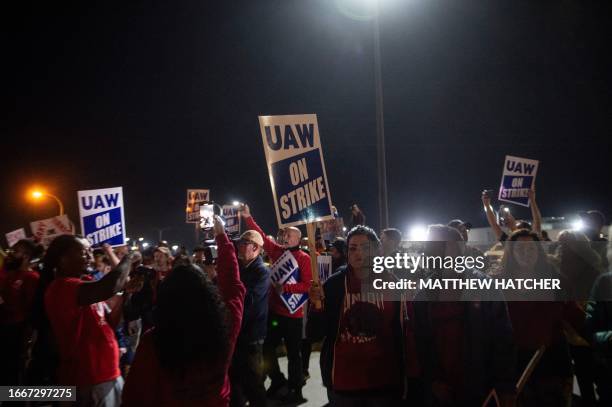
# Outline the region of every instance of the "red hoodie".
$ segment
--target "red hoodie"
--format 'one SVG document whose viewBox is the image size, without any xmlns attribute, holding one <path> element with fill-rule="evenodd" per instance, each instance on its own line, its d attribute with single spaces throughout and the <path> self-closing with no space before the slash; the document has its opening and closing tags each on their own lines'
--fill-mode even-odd
<svg viewBox="0 0 612 407">
<path fill-rule="evenodd" d="M 217 366 L 193 366 L 185 377 L 177 378 L 162 370 L 157 358 L 151 330 L 144 335 L 137 352 L 123 391 L 123 406 L 228 406 L 230 399 L 230 384 L 228 372 L 236 341 L 240 330 L 243 311 L 244 298 L 246 290 L 239 277 L 239 269 L 233 245 L 225 234 L 216 237 L 218 248 L 217 268 L 218 272 L 217 283 L 221 295 L 225 303 L 229 320 L 229 352 Z"/>
<path fill-rule="evenodd" d="M 299 270 L 298 283 L 292 284 L 285 284 L 283 287 L 284 292 L 293 294 L 304 293 L 307 295 L 312 281 L 312 276 L 310 260 L 310 256 L 302 250 L 297 249 L 291 251 L 299 266 Z M 269 256 L 272 262 L 275 262 L 287 249 L 268 238 L 261 228 L 257 225 L 251 216 L 246 219 L 247 228 L 258 232 L 262 237 L 264 241 L 264 249 Z M 272 285 L 270 285 L 269 306 L 272 313 L 283 316 L 293 318 L 303 318 L 303 306 L 292 315 L 284 304 Z"/>
</svg>

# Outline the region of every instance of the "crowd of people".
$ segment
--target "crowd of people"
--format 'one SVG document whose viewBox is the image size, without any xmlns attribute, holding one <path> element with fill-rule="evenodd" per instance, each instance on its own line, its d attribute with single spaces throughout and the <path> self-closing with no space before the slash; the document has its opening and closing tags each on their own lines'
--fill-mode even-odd
<svg viewBox="0 0 612 407">
<path fill-rule="evenodd" d="M 351 206 L 350 228 L 345 234 L 340 227 L 333 237 L 316 234 L 316 254 L 331 256 L 332 274 L 322 285 L 312 276 L 311 257 L 299 227 L 282 228 L 275 238 L 257 224 L 247 204 L 239 212 L 244 233 L 231 240 L 218 216 L 213 222 L 214 245 L 195 247 L 192 254 L 173 254 L 163 242 L 150 250 L 130 252 L 127 247 L 92 247 L 86 239 L 72 234 L 56 237 L 45 250 L 33 240 L 22 239 L 9 249 L 0 271 L 0 385 L 75 385 L 77 405 L 107 406 L 130 405 L 266 406 L 272 400 L 284 406 L 306 403 L 302 390 L 310 376 L 309 360 L 313 348 L 320 349 L 320 372 L 330 406 L 572 406 L 573 381 L 576 376 L 582 406 L 612 406 L 612 280 L 605 243 L 603 215 L 598 210 L 582 213 L 583 229 L 563 231 L 553 246 L 542 246 L 547 239 L 534 191 L 530 192 L 532 221 L 518 220 L 502 208 L 497 214 L 486 190 L 481 197 L 487 219 L 504 253 L 484 270 L 466 270 L 465 275 L 477 279 L 520 277 L 536 271 L 547 277 L 563 277 L 575 282 L 576 297 L 593 300 L 514 301 L 495 292 L 483 300 L 462 301 L 450 292 L 417 292 L 413 298 L 401 300 L 361 289 L 371 275 L 373 256 L 391 256 L 403 250 L 401 230 L 387 228 L 377 233 L 365 224 L 366 218 L 357 205 Z M 426 241 L 442 243 L 425 245 L 426 255 L 458 256 L 478 249 L 469 245 L 469 224 L 456 219 L 429 227 Z M 294 282 L 282 284 L 271 281 L 271 265 L 289 250 L 300 269 Z M 310 301 L 292 313 L 281 299 L 280 294 L 306 294 Z M 439 270 L 420 270 L 422 278 L 434 278 Z M 287 356 L 287 373 L 281 371 L 279 355 Z M 530 242 L 514 246 L 506 242 Z"/>
</svg>

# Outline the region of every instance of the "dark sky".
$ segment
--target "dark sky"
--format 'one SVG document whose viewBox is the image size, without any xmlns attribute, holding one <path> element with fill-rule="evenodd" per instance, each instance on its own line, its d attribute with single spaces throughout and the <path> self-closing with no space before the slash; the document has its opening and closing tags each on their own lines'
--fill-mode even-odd
<svg viewBox="0 0 612 407">
<path fill-rule="evenodd" d="M 333 202 L 347 216 L 349 203 L 360 203 L 373 226 L 377 226 L 377 202 L 372 24 L 347 17 L 333 0 L 211 1 L 182 1 L 77 2 L 73 5 L 21 2 L 21 9 L 3 15 L 7 44 L 3 66 L 11 68 L 4 78 L 9 104 L 2 117 L 2 170 L 0 230 L 4 233 L 56 213 L 54 203 L 33 204 L 25 199 L 26 187 L 39 183 L 61 197 L 72 220 L 78 224 L 76 190 L 124 186 L 128 236 L 156 237 L 155 228 L 172 227 L 163 237 L 192 246 L 192 226 L 184 224 L 185 188 L 210 188 L 212 198 L 220 203 L 238 199 L 249 203 L 258 221 L 269 230 L 275 229 L 274 211 L 257 118 L 261 114 L 317 113 Z M 391 223 L 404 230 L 414 222 L 444 222 L 456 216 L 484 226 L 479 191 L 498 188 L 505 154 L 541 160 L 537 196 L 544 216 L 569 215 L 579 210 L 597 208 L 612 217 L 610 154 L 612 122 L 611 2 L 579 1 L 512 1 L 392 0 L 382 6 L 381 37 L 390 211 Z"/>
</svg>

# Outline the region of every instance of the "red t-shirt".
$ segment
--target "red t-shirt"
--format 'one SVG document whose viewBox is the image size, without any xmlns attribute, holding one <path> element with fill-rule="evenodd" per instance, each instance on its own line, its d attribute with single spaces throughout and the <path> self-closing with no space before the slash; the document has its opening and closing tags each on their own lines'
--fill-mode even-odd
<svg viewBox="0 0 612 407">
<path fill-rule="evenodd" d="M 562 322 L 564 314 L 564 307 L 563 303 L 557 302 L 526 302 L 512 301 L 508 303 L 508 310 L 512 324 L 514 339 L 518 347 L 524 349 L 536 350 L 543 345 L 548 346 L 563 339 L 563 327 Z"/>
<path fill-rule="evenodd" d="M 430 304 L 430 316 L 432 324 L 432 333 L 435 352 L 437 359 L 437 366 L 435 367 L 434 380 L 442 381 L 451 387 L 456 398 L 461 399 L 463 386 L 464 364 L 464 353 L 463 348 L 465 308 L 463 303 L 459 302 L 436 302 Z"/>
<path fill-rule="evenodd" d="M 348 273 L 346 278 L 345 297 L 340 318 L 338 334 L 334 347 L 333 376 L 333 391 L 346 391 L 399 389 L 401 385 L 401 378 L 400 369 L 401 357 L 397 349 L 393 333 L 394 317 L 400 302 L 385 301 L 381 293 L 368 293 L 363 297 L 361 291 L 361 282 Z"/>
<path fill-rule="evenodd" d="M 9 272 L 3 269 L 0 273 L 0 296 L 3 300 L 0 300 L 0 324 L 15 324 L 23 322 L 28 318 L 34 299 L 39 280 L 39 274 L 32 270 L 21 271 L 21 270 Z"/>
<path fill-rule="evenodd" d="M 55 337 L 60 355 L 59 384 L 80 386 L 93 385 L 116 379 L 120 375 L 118 346 L 113 330 L 107 323 L 105 319 L 105 308 L 103 302 L 84 306 L 78 305 L 77 298 L 78 287 L 85 282 L 77 278 L 57 278 L 51 283 L 45 294 L 45 306 Z"/>
</svg>

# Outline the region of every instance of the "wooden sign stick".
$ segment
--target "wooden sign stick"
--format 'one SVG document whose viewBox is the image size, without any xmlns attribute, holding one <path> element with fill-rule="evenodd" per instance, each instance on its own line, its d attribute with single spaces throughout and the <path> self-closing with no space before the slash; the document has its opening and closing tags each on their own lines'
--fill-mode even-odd
<svg viewBox="0 0 612 407">
<path fill-rule="evenodd" d="M 317 260 L 316 243 L 316 223 L 306 223 L 307 234 L 310 259 L 312 276 L 313 284 L 319 285 L 319 276 Z M 321 301 L 313 301 L 312 303 L 314 307 L 318 310 L 322 307 Z"/>
</svg>

